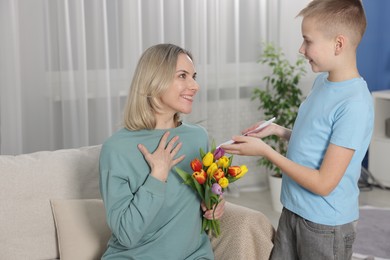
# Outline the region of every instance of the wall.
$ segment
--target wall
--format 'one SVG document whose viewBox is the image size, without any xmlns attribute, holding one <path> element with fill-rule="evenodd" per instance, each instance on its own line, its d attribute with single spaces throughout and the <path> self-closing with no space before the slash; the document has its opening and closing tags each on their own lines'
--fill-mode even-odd
<svg viewBox="0 0 390 260">
<path fill-rule="evenodd" d="M 301 25 L 302 17 L 296 17 L 300 10 L 304 8 L 308 4 L 309 0 L 280 0 L 280 25 L 279 44 L 283 49 L 285 53 L 287 58 L 291 60 L 296 59 L 296 57 L 300 55 L 299 50 L 303 40 L 301 32 Z M 307 61 L 306 66 L 307 75 L 301 80 L 301 88 L 305 96 L 310 90 L 314 79 L 317 74 L 312 72 L 310 65 Z"/>
<path fill-rule="evenodd" d="M 370 90 L 373 91 L 386 89 L 390 89 L 390 32 L 389 34 L 390 18 L 389 14 L 390 8 L 390 0 L 364 0 L 363 3 L 365 8 L 367 20 L 367 27 L 366 32 L 358 49 L 358 67 L 361 74 L 367 82 Z"/>
<path fill-rule="evenodd" d="M 390 89 L 390 33 L 389 35 L 390 18 L 388 14 L 390 10 L 390 1 L 386 0 L 378 0 L 374 1 L 368 0 L 363 1 L 367 19 L 367 29 L 357 52 L 357 63 L 359 71 L 362 76 L 366 81 L 371 92 L 372 91 Z M 368 156 L 367 154 L 363 161 L 363 166 L 368 168 Z"/>
</svg>

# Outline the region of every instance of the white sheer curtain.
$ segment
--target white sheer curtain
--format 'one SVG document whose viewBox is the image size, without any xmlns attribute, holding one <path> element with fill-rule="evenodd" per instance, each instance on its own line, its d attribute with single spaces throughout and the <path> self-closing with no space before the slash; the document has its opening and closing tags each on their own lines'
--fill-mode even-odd
<svg viewBox="0 0 390 260">
<path fill-rule="evenodd" d="M 278 1 L 271 0 L 73 0 L 0 0 L 0 96 L 0 142 L 1 154 L 14 154 L 100 144 L 120 126 L 123 106 L 133 72 L 140 54 L 151 45 L 164 42 L 174 43 L 193 51 L 201 88 L 192 114 L 183 118 L 188 121 L 201 122 L 208 130 L 212 139 L 221 142 L 262 116 L 257 110 L 257 104 L 250 102 L 251 88 L 259 85 L 263 77 L 261 66 L 257 63 L 261 50 L 262 41 L 278 41 Z"/>
</svg>

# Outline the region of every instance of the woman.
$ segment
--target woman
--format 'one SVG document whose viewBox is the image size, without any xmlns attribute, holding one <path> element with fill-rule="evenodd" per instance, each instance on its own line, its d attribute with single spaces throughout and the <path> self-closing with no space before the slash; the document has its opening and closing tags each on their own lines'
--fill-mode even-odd
<svg viewBox="0 0 390 260">
<path fill-rule="evenodd" d="M 202 214 L 211 219 L 213 211 L 209 210 L 202 213 L 198 196 L 193 190 L 186 186 L 172 168 L 177 166 L 190 173 L 190 160 L 198 156 L 199 148 L 208 149 L 208 137 L 206 131 L 200 126 L 180 122 L 180 113 L 191 113 L 193 100 L 199 88 L 196 80 L 196 73 L 191 54 L 180 47 L 170 44 L 158 44 L 147 49 L 140 58 L 131 85 L 124 116 L 124 128 L 118 131 L 104 143 L 100 157 L 100 188 L 106 210 L 107 223 L 113 232 L 103 259 L 214 259 L 209 239 L 205 232 L 201 232 Z M 224 210 L 224 201 L 215 210 L 215 217 L 220 219 Z"/>
</svg>

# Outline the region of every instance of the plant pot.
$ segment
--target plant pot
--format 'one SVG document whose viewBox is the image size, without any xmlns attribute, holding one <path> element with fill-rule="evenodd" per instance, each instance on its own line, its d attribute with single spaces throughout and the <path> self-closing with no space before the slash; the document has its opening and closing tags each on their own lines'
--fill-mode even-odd
<svg viewBox="0 0 390 260">
<path fill-rule="evenodd" d="M 274 210 L 281 213 L 282 211 L 283 206 L 280 201 L 281 188 L 282 184 L 282 178 L 273 176 L 270 174 L 269 173 L 268 178 L 271 196 L 272 204 Z"/>
</svg>

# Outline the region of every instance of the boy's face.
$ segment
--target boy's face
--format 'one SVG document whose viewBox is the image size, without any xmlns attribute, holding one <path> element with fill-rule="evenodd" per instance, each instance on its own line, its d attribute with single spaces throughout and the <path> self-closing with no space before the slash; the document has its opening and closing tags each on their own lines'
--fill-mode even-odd
<svg viewBox="0 0 390 260">
<path fill-rule="evenodd" d="M 302 22 L 301 31 L 302 29 L 303 42 L 299 50 L 299 52 L 305 56 L 309 61 L 313 72 L 330 72 L 334 63 L 332 59 L 335 55 L 335 41 L 320 30 L 315 18 L 308 18 L 304 17 Z"/>
</svg>

